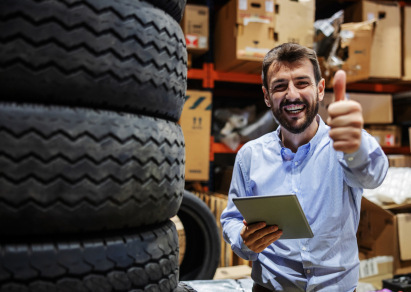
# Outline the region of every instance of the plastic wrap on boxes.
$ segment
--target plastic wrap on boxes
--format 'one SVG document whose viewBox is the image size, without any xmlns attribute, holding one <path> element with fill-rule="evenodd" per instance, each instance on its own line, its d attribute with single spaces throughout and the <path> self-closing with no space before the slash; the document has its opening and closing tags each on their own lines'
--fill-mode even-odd
<svg viewBox="0 0 411 292">
<path fill-rule="evenodd" d="M 411 198 L 411 168 L 405 167 L 389 167 L 386 177 L 383 183 L 378 187 L 374 189 L 364 189 L 363 196 L 369 200 L 379 205 L 386 203 L 392 203 L 401 204 Z"/>
<path fill-rule="evenodd" d="M 213 130 L 216 140 L 223 143 L 233 150 L 236 150 L 241 144 L 257 138 L 274 130 L 277 126 L 273 118 L 271 111 L 269 110 L 257 117 L 256 112 L 256 106 L 250 106 L 243 109 L 236 108 L 218 109 L 214 112 L 215 121 L 213 125 Z"/>
</svg>

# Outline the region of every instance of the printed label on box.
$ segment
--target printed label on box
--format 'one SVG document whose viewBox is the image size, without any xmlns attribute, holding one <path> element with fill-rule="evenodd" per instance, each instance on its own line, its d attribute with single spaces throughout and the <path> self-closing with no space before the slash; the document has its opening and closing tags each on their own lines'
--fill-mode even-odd
<svg viewBox="0 0 411 292">
<path fill-rule="evenodd" d="M 247 10 L 248 6 L 247 0 L 239 0 L 239 10 Z"/>
<path fill-rule="evenodd" d="M 204 36 L 200 36 L 198 42 L 198 47 L 201 48 L 207 48 L 207 37 Z"/>
<path fill-rule="evenodd" d="M 197 35 L 191 35 L 187 34 L 185 38 L 186 38 L 186 45 L 187 47 L 196 48 L 199 46 L 199 42 L 198 37 Z"/>
<path fill-rule="evenodd" d="M 273 1 L 265 1 L 265 11 L 270 13 L 274 12 L 274 5 Z"/>
<path fill-rule="evenodd" d="M 246 47 L 245 50 L 239 50 L 238 53 L 239 56 L 249 56 L 265 58 L 263 57 L 268 53 L 270 49 L 262 48 L 258 48 Z"/>
<path fill-rule="evenodd" d="M 375 19 L 375 17 L 374 13 L 370 12 L 368 13 L 367 14 L 367 20 L 371 20 Z"/>
<path fill-rule="evenodd" d="M 376 275 L 379 273 L 378 270 L 378 266 L 376 261 L 372 260 L 363 260 L 361 261 L 360 262 L 360 278 L 370 277 L 371 276 Z"/>
<path fill-rule="evenodd" d="M 392 134 L 386 134 L 385 137 L 385 145 L 388 146 L 394 146 L 395 144 L 395 136 Z"/>
<path fill-rule="evenodd" d="M 249 17 L 244 17 L 243 19 L 243 23 L 246 27 L 249 23 L 253 22 L 256 23 L 263 23 L 270 24 L 271 20 L 267 18 L 263 17 L 262 17 L 259 15 L 253 15 Z"/>
</svg>

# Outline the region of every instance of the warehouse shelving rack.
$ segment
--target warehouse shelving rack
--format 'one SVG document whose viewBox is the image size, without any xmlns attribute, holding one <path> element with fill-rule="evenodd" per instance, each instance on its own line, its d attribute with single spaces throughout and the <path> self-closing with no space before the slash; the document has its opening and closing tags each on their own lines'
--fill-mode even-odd
<svg viewBox="0 0 411 292">
<path fill-rule="evenodd" d="M 226 72 L 215 70 L 214 65 L 213 51 L 214 43 L 214 23 L 215 11 L 228 2 L 228 0 L 219 1 L 213 0 L 188 0 L 187 4 L 198 4 L 207 5 L 210 11 L 209 36 L 209 50 L 202 58 L 203 62 L 196 67 L 188 69 L 187 78 L 190 80 L 196 80 L 201 82 L 201 90 L 207 90 L 213 92 L 213 99 L 214 97 L 216 83 L 227 84 L 240 84 L 261 85 L 261 76 L 258 74 L 250 74 L 234 72 Z M 411 91 L 411 81 L 384 79 L 371 79 L 347 84 L 347 91 L 375 93 L 386 93 L 395 94 L 397 93 Z M 353 0 L 338 1 L 320 0 L 316 0 L 317 9 L 316 10 L 316 19 L 327 18 L 335 12 L 353 3 Z M 240 149 L 242 145 L 234 150 L 222 143 L 215 142 L 213 135 L 210 138 L 210 163 L 213 163 L 215 154 L 235 154 Z M 400 154 L 411 155 L 410 147 L 404 146 L 402 147 L 383 147 L 385 154 Z M 401 6 L 411 5 L 411 1 L 398 1 Z M 212 179 L 212 173 L 209 178 Z"/>
</svg>

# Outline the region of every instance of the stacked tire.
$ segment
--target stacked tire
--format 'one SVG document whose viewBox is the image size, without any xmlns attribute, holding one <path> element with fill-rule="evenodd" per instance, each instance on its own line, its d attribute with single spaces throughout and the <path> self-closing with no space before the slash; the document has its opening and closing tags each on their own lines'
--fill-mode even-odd
<svg viewBox="0 0 411 292">
<path fill-rule="evenodd" d="M 183 134 L 177 122 L 183 107 L 186 87 L 187 59 L 184 37 L 179 24 L 186 0 L 2 0 L 0 4 L 0 177 L 0 291 L 177 291 L 179 277 L 177 232 L 170 218 L 176 215 L 183 197 L 185 152 Z"/>
</svg>

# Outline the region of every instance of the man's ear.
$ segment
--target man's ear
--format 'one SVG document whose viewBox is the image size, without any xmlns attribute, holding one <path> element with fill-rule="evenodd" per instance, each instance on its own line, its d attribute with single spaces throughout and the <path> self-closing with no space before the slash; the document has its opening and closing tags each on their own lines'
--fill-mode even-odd
<svg viewBox="0 0 411 292">
<path fill-rule="evenodd" d="M 262 86 L 262 90 L 263 90 L 265 105 L 266 103 L 267 107 L 271 107 L 270 99 L 269 96 L 268 92 L 264 86 Z"/>
<path fill-rule="evenodd" d="M 325 91 L 325 81 L 323 77 L 319 82 L 317 87 L 318 89 L 319 102 L 320 101 L 322 101 L 324 97 Z"/>
</svg>

